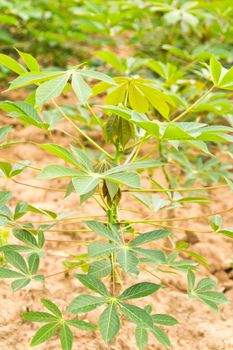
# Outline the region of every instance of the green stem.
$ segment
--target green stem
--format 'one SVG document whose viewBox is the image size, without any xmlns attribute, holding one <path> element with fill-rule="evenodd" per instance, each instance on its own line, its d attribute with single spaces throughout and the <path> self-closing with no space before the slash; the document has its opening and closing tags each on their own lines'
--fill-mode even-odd
<svg viewBox="0 0 233 350">
<path fill-rule="evenodd" d="M 114 157 L 112 156 L 100 146 L 92 139 L 82 130 L 67 116 L 57 103 L 53 100 L 52 100 L 54 105 L 60 112 L 69 123 L 84 137 L 96 148 L 101 152 L 111 159 L 114 160 Z"/>
<path fill-rule="evenodd" d="M 187 114 L 192 111 L 195 106 L 204 99 L 214 90 L 215 86 L 213 86 L 208 90 L 207 91 L 207 92 L 198 99 L 192 104 L 183 112 L 176 117 L 176 118 L 171 121 L 176 122 L 179 120 Z"/>
</svg>

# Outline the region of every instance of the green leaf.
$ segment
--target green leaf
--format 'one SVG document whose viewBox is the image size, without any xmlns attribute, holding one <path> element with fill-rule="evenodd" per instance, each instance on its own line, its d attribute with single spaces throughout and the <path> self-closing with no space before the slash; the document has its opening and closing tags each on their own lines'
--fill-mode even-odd
<svg viewBox="0 0 233 350">
<path fill-rule="evenodd" d="M 13 229 L 13 234 L 17 239 L 26 244 L 31 246 L 36 247 L 38 246 L 35 238 L 32 234 L 31 232 L 27 231 L 24 229 Z"/>
<path fill-rule="evenodd" d="M 50 80 L 42 84 L 37 88 L 36 93 L 36 107 L 38 107 L 42 105 L 46 102 L 52 99 L 53 99 L 61 94 L 68 81 L 70 77 L 70 73 L 68 72 L 63 75 Z"/>
<path fill-rule="evenodd" d="M 124 172 L 126 173 L 118 173 L 109 175 L 105 175 L 104 173 L 104 178 L 107 180 L 114 182 L 114 183 L 126 185 L 135 188 L 139 188 L 140 186 L 140 178 L 138 174 L 136 173 L 128 172 Z"/>
<path fill-rule="evenodd" d="M 226 228 L 219 230 L 217 233 L 225 236 L 231 238 L 233 238 L 233 229 L 231 228 Z"/>
<path fill-rule="evenodd" d="M 205 279 L 200 280 L 197 285 L 196 290 L 196 292 L 203 292 L 208 291 L 217 287 L 216 283 L 213 279 L 207 278 L 203 278 Z"/>
<path fill-rule="evenodd" d="M 156 168 L 161 166 L 162 164 L 161 162 L 150 160 L 151 161 L 146 161 L 134 162 L 113 167 L 104 173 L 104 175 L 110 175 L 121 172 L 135 170 L 141 170 L 152 168 Z"/>
<path fill-rule="evenodd" d="M 31 71 L 40 71 L 40 67 L 38 62 L 37 61 L 32 55 L 21 51 L 17 49 L 16 50 L 20 56 L 23 60 L 26 65 L 29 69 Z"/>
<path fill-rule="evenodd" d="M 139 273 L 138 267 L 137 269 L 138 260 L 136 256 L 133 252 L 129 250 L 127 246 L 125 246 L 118 252 L 117 257 L 118 262 L 123 270 L 127 273 L 127 272 L 138 275 L 137 274 Z"/>
<path fill-rule="evenodd" d="M 91 257 L 100 257 L 108 255 L 112 253 L 116 250 L 116 246 L 110 243 L 102 242 L 96 242 L 89 244 L 88 249 L 88 255 Z"/>
<path fill-rule="evenodd" d="M 10 126 L 3 126 L 5 127 L 1 127 L 0 130 L 0 141 L 2 141 L 7 135 L 11 130 L 13 128 Z"/>
<path fill-rule="evenodd" d="M 166 230 L 154 230 L 152 231 L 138 235 L 135 239 L 130 242 L 130 246 L 133 247 L 156 240 L 157 240 L 168 237 L 171 233 L 170 231 Z"/>
<path fill-rule="evenodd" d="M 72 87 L 79 100 L 82 105 L 85 105 L 92 94 L 92 90 L 80 75 L 81 74 L 75 73 L 73 73 L 72 76 Z"/>
<path fill-rule="evenodd" d="M 215 86 L 218 86 L 222 72 L 222 67 L 220 62 L 218 62 L 214 56 L 211 56 L 210 63 L 210 70 L 211 76 Z"/>
<path fill-rule="evenodd" d="M 93 310 L 106 303 L 106 300 L 102 297 L 98 297 L 90 295 L 82 294 L 84 295 L 80 295 L 74 299 L 72 301 L 69 305 L 67 311 L 68 312 L 74 314 L 85 313 Z"/>
<path fill-rule="evenodd" d="M 116 69 L 123 73 L 124 73 L 124 70 L 121 62 L 117 55 L 113 52 L 109 51 L 96 51 L 95 53 L 97 57 L 101 59 L 105 62 L 111 65 Z"/>
<path fill-rule="evenodd" d="M 139 254 L 147 259 L 151 260 L 152 262 L 157 263 L 165 264 L 166 262 L 166 257 L 163 251 L 159 250 L 152 249 L 136 248 L 138 247 L 134 248 L 134 252 L 140 253 Z"/>
<path fill-rule="evenodd" d="M 8 191 L 0 191 L 0 208 L 1 208 L 6 205 L 9 200 L 10 200 L 12 196 L 12 192 Z"/>
<path fill-rule="evenodd" d="M 114 105 L 118 105 L 118 104 L 123 102 L 125 98 L 125 96 L 127 89 L 127 83 L 124 83 L 112 88 L 109 92 L 106 98 L 106 103 L 109 104 Z M 94 90 L 96 93 L 96 90 L 97 86 L 96 85 Z"/>
<path fill-rule="evenodd" d="M 202 292 L 198 291 L 198 296 L 203 299 L 207 300 L 214 303 L 227 304 L 228 302 L 228 301 L 224 294 L 219 292 L 211 291 Z"/>
<path fill-rule="evenodd" d="M 56 71 L 58 72 L 51 71 L 53 72 L 42 72 L 38 73 L 33 72 L 22 74 L 14 80 L 12 81 L 8 90 L 12 90 L 29 85 L 34 84 L 36 84 L 42 81 L 51 79 L 58 76 L 65 76 L 63 75 L 67 72 L 60 71 Z"/>
<path fill-rule="evenodd" d="M 157 291 L 161 288 L 161 285 L 156 284 L 148 282 L 143 282 L 134 285 L 128 288 L 120 295 L 119 299 L 121 300 L 125 300 L 139 298 L 147 296 Z"/>
<path fill-rule="evenodd" d="M 135 331 L 136 342 L 139 349 L 140 350 L 142 350 L 147 346 L 148 342 L 148 334 L 147 330 L 142 327 L 138 326 Z"/>
<path fill-rule="evenodd" d="M 21 74 L 26 72 L 26 69 L 20 64 L 12 58 L 11 57 L 4 54 L 0 54 L 0 64 L 3 65 L 14 72 L 18 74 Z"/>
<path fill-rule="evenodd" d="M 149 107 L 149 104 L 147 99 L 137 85 L 133 83 L 130 83 L 129 88 L 129 102 L 132 109 L 138 112 L 144 113 L 148 111 Z M 107 101 L 108 104 L 111 101 Z"/>
<path fill-rule="evenodd" d="M 33 346 L 40 344 L 48 340 L 53 336 L 54 336 L 59 327 L 59 324 L 57 323 L 50 323 L 43 326 L 37 331 L 32 340 L 30 345 Z"/>
<path fill-rule="evenodd" d="M 67 324 L 63 324 L 60 333 L 60 339 L 62 347 L 63 350 L 70 350 L 72 349 L 73 339 L 73 334 L 69 327 L 68 328 Z"/>
<path fill-rule="evenodd" d="M 83 285 L 99 294 L 100 294 L 106 297 L 110 295 L 109 291 L 107 289 L 103 283 L 98 279 L 92 277 L 88 275 L 80 274 L 76 274 L 76 276 Z"/>
<path fill-rule="evenodd" d="M 51 312 L 57 317 L 60 318 L 62 317 L 62 314 L 58 307 L 52 302 L 50 300 L 46 299 L 41 299 L 42 304 Z"/>
<path fill-rule="evenodd" d="M 14 292 L 15 292 L 20 289 L 25 287 L 29 284 L 31 280 L 27 278 L 21 278 L 23 279 L 18 279 L 12 282 L 11 285 Z"/>
<path fill-rule="evenodd" d="M 195 277 L 194 273 L 190 270 L 189 269 L 187 277 L 188 279 L 188 284 L 189 290 L 193 290 L 195 285 Z"/>
<path fill-rule="evenodd" d="M 20 278 L 24 277 L 24 275 L 18 272 L 11 270 L 7 268 L 1 267 L 0 270 L 0 278 Z"/>
<path fill-rule="evenodd" d="M 42 312 L 27 312 L 23 314 L 23 318 L 28 321 L 37 322 L 52 322 L 57 321 L 57 318 L 54 316 L 48 313 Z"/>
<path fill-rule="evenodd" d="M 69 163 L 75 166 L 75 167 L 79 167 L 79 163 L 78 162 L 70 152 L 65 148 L 59 145 L 55 144 L 40 144 L 39 147 L 51 153 Z"/>
<path fill-rule="evenodd" d="M 140 89 L 145 95 L 152 105 L 164 118 L 168 119 L 170 109 L 165 99 L 166 98 L 164 94 L 160 91 L 149 86 L 143 85 L 143 84 L 139 86 Z"/>
<path fill-rule="evenodd" d="M 104 341 L 107 343 L 109 342 L 116 336 L 120 329 L 120 321 L 115 305 L 112 303 L 104 310 L 99 319 L 99 327 L 101 335 Z"/>
<path fill-rule="evenodd" d="M 10 163 L 4 162 L 0 162 L 0 170 L 1 170 L 0 174 L 4 174 L 7 178 L 10 178 L 11 176 L 12 167 Z"/>
<path fill-rule="evenodd" d="M 90 275 L 93 277 L 97 278 L 104 277 L 110 274 L 112 270 L 111 262 L 108 260 L 104 260 L 106 261 L 98 261 L 94 262 L 89 266 L 88 273 Z"/>
<path fill-rule="evenodd" d="M 139 326 L 145 325 L 143 326 L 145 327 L 149 327 L 151 330 L 153 327 L 153 320 L 152 318 L 145 310 L 138 307 L 134 305 L 126 304 L 121 303 L 120 306 L 122 311 L 124 315 Z"/>
<path fill-rule="evenodd" d="M 214 231 L 217 231 L 218 230 L 222 223 L 222 217 L 219 215 L 214 215 L 216 216 L 211 217 L 210 222 L 210 224 Z"/>
<path fill-rule="evenodd" d="M 80 166 L 80 162 L 84 168 L 89 171 L 93 171 L 93 167 L 91 162 L 84 151 L 75 147 L 71 145 L 71 149 L 77 159 L 79 163 Z"/>
<path fill-rule="evenodd" d="M 87 176 L 87 175 L 83 173 L 85 175 L 77 177 L 76 177 L 72 179 L 73 187 L 74 185 L 75 190 L 80 196 L 88 193 L 95 189 L 97 185 L 98 185 L 100 181 L 100 177 L 98 176 Z"/>
<path fill-rule="evenodd" d="M 210 301 L 207 299 L 203 298 L 199 298 L 199 300 L 205 304 L 209 307 L 210 307 L 211 310 L 215 312 L 218 312 L 218 306 L 214 303 Z"/>
<path fill-rule="evenodd" d="M 77 176 L 85 174 L 85 173 L 79 171 L 79 170 L 68 168 L 64 166 L 56 164 L 52 164 L 45 166 L 42 170 L 40 176 L 40 178 L 45 179 L 50 179 L 66 177 L 70 177 Z"/>
<path fill-rule="evenodd" d="M 224 75 L 222 79 L 221 78 L 220 87 L 223 89 L 229 90 L 233 90 L 233 67 L 231 67 Z"/>
<path fill-rule="evenodd" d="M 88 322 L 81 320 L 74 319 L 72 320 L 67 320 L 66 323 L 79 329 L 92 331 L 96 329 L 96 326 L 92 324 L 91 324 Z"/>
<path fill-rule="evenodd" d="M 157 340 L 163 345 L 167 348 L 170 348 L 171 346 L 170 340 L 169 339 L 166 333 L 161 329 L 156 326 L 155 325 L 151 331 Z"/>
<path fill-rule="evenodd" d="M 38 270 L 40 260 L 38 254 L 34 253 L 35 254 L 31 254 L 28 258 L 28 262 L 29 270 L 32 275 L 36 274 Z"/>
<path fill-rule="evenodd" d="M 34 107 L 30 104 L 24 101 L 15 102 L 7 101 L 3 101 L 5 102 L 0 102 L 0 109 L 1 109 L 8 112 L 12 112 L 10 115 L 20 120 L 21 120 L 27 124 L 33 125 L 41 128 L 43 124 L 37 112 Z"/>
<path fill-rule="evenodd" d="M 109 83 L 113 85 L 116 85 L 115 81 L 112 78 L 105 74 L 97 71 L 91 70 L 80 70 L 82 71 L 78 71 L 78 75 L 79 74 L 86 77 L 103 81 L 107 83 Z"/>
<path fill-rule="evenodd" d="M 14 251 L 7 251 L 4 253 L 7 261 L 13 266 L 18 269 L 25 274 L 28 274 L 28 269 L 24 259 L 23 258 L 20 254 Z"/>
<path fill-rule="evenodd" d="M 178 322 L 174 317 L 164 314 L 156 314 L 152 315 L 152 316 L 154 323 L 168 326 L 172 326 L 178 324 Z"/>
<path fill-rule="evenodd" d="M 94 221 L 87 221 L 85 222 L 88 227 L 94 232 L 102 237 L 106 238 L 117 243 L 122 243 L 122 240 L 119 234 L 107 227 L 103 224 L 93 220 Z"/>
</svg>

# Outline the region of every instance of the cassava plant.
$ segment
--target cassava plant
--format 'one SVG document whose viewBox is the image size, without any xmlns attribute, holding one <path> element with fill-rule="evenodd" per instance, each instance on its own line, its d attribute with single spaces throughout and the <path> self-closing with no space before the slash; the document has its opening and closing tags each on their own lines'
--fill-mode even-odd
<svg viewBox="0 0 233 350">
<path fill-rule="evenodd" d="M 206 156 L 214 158 L 208 146 L 232 142 L 231 127 L 224 125 L 210 125 L 195 120 L 195 109 L 215 90 L 233 91 L 233 68 L 227 70 L 213 56 L 208 67 L 209 73 L 206 83 L 209 88 L 202 92 L 201 96 L 181 110 L 180 94 L 170 93 L 153 79 L 142 76 L 128 75 L 112 77 L 82 65 L 76 66 L 64 71 L 42 70 L 34 57 L 29 54 L 19 51 L 21 63 L 4 54 L 0 56 L 1 64 L 18 75 L 10 84 L 7 92 L 22 88 L 28 92 L 28 96 L 22 101 L 7 100 L 0 102 L 0 109 L 6 112 L 9 117 L 18 119 L 26 127 L 39 128 L 49 141 L 43 144 L 33 140 L 33 132 L 28 140 L 17 140 L 10 124 L 0 127 L 1 152 L 0 161 L 1 176 L 8 179 L 8 183 L 31 187 L 36 194 L 37 188 L 48 191 L 63 192 L 65 198 L 75 194 L 80 203 L 66 216 L 38 207 L 26 202 L 17 202 L 13 208 L 9 203 L 13 193 L 2 188 L 0 195 L 0 214 L 1 234 L 0 247 L 2 266 L 0 270 L 0 277 L 12 279 L 11 286 L 15 292 L 35 282 L 41 290 L 43 283 L 50 284 L 51 280 L 44 275 L 40 263 L 46 255 L 46 232 L 78 233 L 81 237 L 79 241 L 74 240 L 76 253 L 65 261 L 66 270 L 60 274 L 80 270 L 74 276 L 87 291 L 70 300 L 64 313 L 50 300 L 44 298 L 40 301 L 48 311 L 31 311 L 24 313 L 23 318 L 28 321 L 44 323 L 31 340 L 31 347 L 43 343 L 56 334 L 60 337 L 62 350 L 72 350 L 74 328 L 99 332 L 104 341 L 111 344 L 127 319 L 135 325 L 135 340 L 139 349 L 147 348 L 149 334 L 166 348 L 171 348 L 171 343 L 163 327 L 176 325 L 178 321 L 171 315 L 156 313 L 150 303 L 143 307 L 139 300 L 157 292 L 166 294 L 170 286 L 160 276 L 164 273 L 171 273 L 176 282 L 177 274 L 187 274 L 187 296 L 208 305 L 212 310 L 217 311 L 218 305 L 227 303 L 226 295 L 216 290 L 216 282 L 208 277 L 196 280 L 195 275 L 200 264 L 207 266 L 206 259 L 190 249 L 187 242 L 179 241 L 174 233 L 186 229 L 164 224 L 168 221 L 175 222 L 174 209 L 189 203 L 208 203 L 207 191 L 217 187 L 232 186 L 232 182 L 227 176 L 227 169 L 216 178 L 227 183 L 208 187 L 189 187 L 194 181 L 181 185 L 170 165 L 176 157 L 167 157 L 171 147 L 181 165 L 186 153 L 192 149 Z M 21 143 L 33 145 L 57 157 L 57 162 L 39 167 L 30 159 L 13 160 L 4 151 Z M 230 208 L 222 212 L 201 216 L 210 219 L 211 230 L 205 233 L 233 237 L 232 229 L 222 227 L 221 215 Z M 77 97 L 80 111 L 76 114 L 58 102 L 57 97 L 70 91 Z M 87 199 L 96 202 L 100 210 L 85 217 L 72 212 L 85 206 Z M 37 174 L 41 180 L 41 185 L 24 182 L 23 177 L 27 170 Z M 96 325 L 77 317 L 81 314 L 87 315 L 97 309 L 98 321 Z M 171 210 L 169 217 L 154 219 L 153 213 L 164 208 Z M 162 170 L 168 186 L 161 185 L 156 179 L 154 169 Z M 144 205 L 152 212 L 145 219 L 137 209 L 137 205 Z M 39 224 L 30 219 L 30 214 L 48 217 Z M 126 214 L 122 209 L 127 201 L 137 204 Z M 70 138 L 68 147 L 59 141 L 61 133 Z M 96 96 L 107 92 L 106 105 Z M 85 232 L 92 232 L 94 238 L 90 242 L 85 239 Z M 62 179 L 64 187 L 55 187 L 56 179 Z M 80 240 L 86 248 L 85 252 L 79 253 Z M 143 270 L 147 275 L 147 281 L 140 281 Z M 88 100 L 97 101 L 97 108 L 90 105 Z M 46 180 L 53 180 L 50 186 L 42 184 Z M 193 216 L 179 220 L 198 220 Z M 63 228 L 72 223 L 76 229 Z M 195 228 L 187 231 L 200 233 Z M 189 163 L 185 161 L 187 174 Z M 29 215 L 28 221 L 21 219 Z M 129 68 L 126 74 L 133 74 Z M 184 153 L 183 159 L 179 149 Z"/>
</svg>

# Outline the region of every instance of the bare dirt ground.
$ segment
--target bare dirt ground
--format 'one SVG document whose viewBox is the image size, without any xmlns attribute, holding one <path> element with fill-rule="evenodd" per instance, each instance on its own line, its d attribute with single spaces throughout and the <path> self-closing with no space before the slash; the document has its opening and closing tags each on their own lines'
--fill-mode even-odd
<svg viewBox="0 0 233 350">
<path fill-rule="evenodd" d="M 167 313 L 174 316 L 180 321 L 179 325 L 166 328 L 175 350 L 233 350 L 233 315 L 232 311 L 233 293 L 233 269 L 229 268 L 229 263 L 233 257 L 233 242 L 229 239 L 215 235 L 191 234 L 186 231 L 178 231 L 175 235 L 178 240 L 186 240 L 192 242 L 191 249 L 205 256 L 209 262 L 210 268 L 201 267 L 197 277 L 210 276 L 216 280 L 220 291 L 224 291 L 229 300 L 229 304 L 220 307 L 220 312 L 216 314 L 197 301 L 190 300 L 182 291 L 186 289 L 186 281 L 184 275 L 180 274 L 178 276 L 156 273 L 170 287 L 161 290 L 150 297 L 146 298 L 148 303 L 153 303 L 153 312 L 162 313 Z M 73 277 L 72 270 L 69 275 L 59 274 L 46 279 L 45 284 L 36 283 L 29 288 L 13 294 L 8 281 L 1 281 L 0 296 L 0 350 L 24 350 L 29 349 L 29 342 L 39 325 L 23 321 L 20 316 L 25 310 L 38 311 L 43 311 L 40 301 L 41 297 L 51 298 L 63 311 L 75 296 L 84 291 L 78 280 Z M 18 201 L 27 201 L 41 208 L 53 210 L 60 213 L 78 211 L 83 215 L 89 215 L 101 213 L 93 201 L 89 200 L 80 207 L 77 195 L 73 194 L 63 201 L 63 192 L 52 192 L 40 189 L 34 189 L 0 178 L 1 190 L 8 189 L 14 191 L 14 197 L 10 204 L 14 205 Z M 210 205 L 187 204 L 186 208 L 178 209 L 172 212 L 163 209 L 159 214 L 153 214 L 151 218 L 166 217 L 185 217 L 196 216 L 226 209 L 231 206 L 232 196 L 228 188 L 211 191 L 212 200 Z M 70 253 L 79 254 L 85 251 L 85 247 L 69 243 L 46 242 L 46 255 L 42 262 L 41 272 L 47 276 L 63 270 L 62 260 L 68 257 Z M 35 166 L 39 167 L 47 163 L 58 161 L 53 157 L 33 145 L 26 144 L 12 147 L 6 150 L 1 150 L 1 155 L 16 160 L 33 159 Z M 98 332 L 89 333 L 75 330 L 74 350 L 104 350 L 110 348 L 103 343 Z M 111 348 L 116 350 L 136 350 L 133 324 L 123 319 L 123 328 Z M 48 142 L 42 131 L 31 127 L 24 129 L 14 120 L 10 120 L 15 127 L 15 134 L 19 140 L 28 140 L 33 136 L 33 140 L 40 142 Z M 52 186 L 58 188 L 64 188 L 66 181 L 57 180 L 50 182 L 37 179 L 37 173 L 31 170 L 26 170 L 17 180 L 29 184 L 41 186 Z M 51 232 L 45 232 L 47 240 L 83 239 L 88 240 L 93 238 L 92 233 Z M 142 218 L 148 216 L 148 211 L 131 196 L 127 195 L 122 204 L 122 209 L 131 208 L 139 211 L 138 218 Z M 209 231 L 208 219 L 200 219 L 196 221 L 179 222 L 174 225 L 190 229 Z M 148 281 L 159 282 L 150 273 L 142 272 L 139 278 L 132 277 L 125 282 L 125 286 L 141 281 Z M 49 342 L 37 347 L 38 350 L 56 350 L 60 348 L 58 339 L 54 337 Z M 163 349 L 151 336 L 147 350 L 161 350 Z M 232 211 L 224 215 L 224 226 L 232 226 Z M 101 309 L 88 314 L 88 321 L 96 322 Z M 55 139 L 63 144 L 68 146 L 69 141 L 60 134 L 54 134 Z M 65 228 L 69 229 L 83 227 L 79 225 L 59 225 L 59 229 Z M 143 232 L 152 228 L 148 226 L 138 225 L 138 231 Z M 37 216 L 27 216 L 21 220 L 43 220 Z M 132 216 L 132 213 L 121 210 L 121 218 Z M 157 170 L 154 176 L 159 181 L 163 181 L 162 175 Z M 139 300 L 141 306 L 145 305 L 145 300 Z"/>
</svg>

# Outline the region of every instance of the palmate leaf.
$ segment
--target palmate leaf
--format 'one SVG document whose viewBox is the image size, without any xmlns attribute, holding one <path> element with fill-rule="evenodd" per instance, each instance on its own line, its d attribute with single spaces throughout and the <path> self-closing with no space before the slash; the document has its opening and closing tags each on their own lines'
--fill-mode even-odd
<svg viewBox="0 0 233 350">
<path fill-rule="evenodd" d="M 120 320 L 114 303 L 112 303 L 104 310 L 99 319 L 99 327 L 101 335 L 104 341 L 107 343 L 109 342 L 116 336 L 120 329 Z"/>
<path fill-rule="evenodd" d="M 23 314 L 23 318 L 28 321 L 37 322 L 46 322 L 47 324 L 40 328 L 36 333 L 33 338 L 31 342 L 31 347 L 42 343 L 50 339 L 58 330 L 62 349 L 65 350 L 71 350 L 73 341 L 73 335 L 71 330 L 69 326 L 85 330 L 93 330 L 97 327 L 85 321 L 76 319 L 66 320 L 62 317 L 62 314 L 59 308 L 54 303 L 49 300 L 45 299 L 41 299 L 44 306 L 53 313 L 41 312 L 27 312 Z"/>
<path fill-rule="evenodd" d="M 208 305 L 214 312 L 218 311 L 217 303 L 218 304 L 226 304 L 229 302 L 228 301 L 224 294 L 219 292 L 213 291 L 212 289 L 216 287 L 216 284 L 212 279 L 206 278 L 203 279 L 198 282 L 197 287 L 195 287 L 195 277 L 193 272 L 189 270 L 188 275 L 189 297 L 193 299 L 197 299 Z"/>
<path fill-rule="evenodd" d="M 143 282 L 134 285 L 126 289 L 119 297 L 120 300 L 126 300 L 130 299 L 141 298 L 149 295 L 152 294 L 157 291 L 161 288 L 161 285 L 156 284 L 148 282 Z"/>
<path fill-rule="evenodd" d="M 104 110 L 108 115 L 114 113 L 129 121 L 145 130 L 150 134 L 162 140 L 170 141 L 175 140 L 184 142 L 189 141 L 201 141 L 224 142 L 232 142 L 232 137 L 226 133 L 232 132 L 232 128 L 219 126 L 215 126 L 207 127 L 206 124 L 201 123 L 177 122 L 167 122 L 163 123 L 156 121 L 150 121 L 146 116 L 141 113 L 137 113 L 131 110 L 126 108 L 122 108 L 114 106 L 105 106 Z"/>
</svg>

